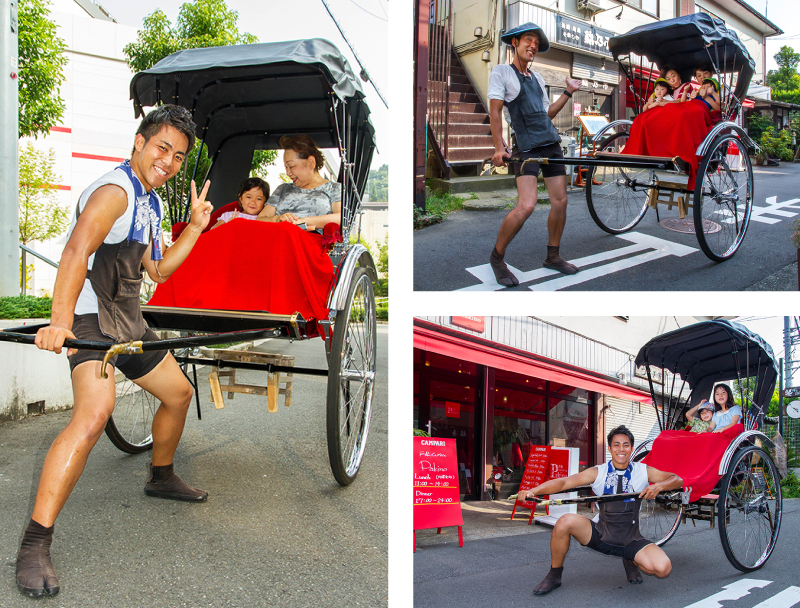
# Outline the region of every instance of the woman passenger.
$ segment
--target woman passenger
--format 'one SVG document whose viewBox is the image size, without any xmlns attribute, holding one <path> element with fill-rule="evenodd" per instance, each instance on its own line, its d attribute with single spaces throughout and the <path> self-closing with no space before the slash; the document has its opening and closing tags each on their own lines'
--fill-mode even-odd
<svg viewBox="0 0 800 608">
<path fill-rule="evenodd" d="M 691 82 L 683 83 L 681 82 L 681 78 L 678 72 L 674 67 L 668 65 L 664 65 L 661 71 L 664 78 L 672 89 L 673 91 L 672 96 L 675 102 L 685 102 L 693 88 Z"/>
<path fill-rule="evenodd" d="M 324 166 L 322 154 L 311 137 L 307 135 L 283 136 L 279 141 L 279 145 L 284 149 L 284 163 L 286 174 L 291 180 L 292 184 L 282 184 L 277 187 L 258 217 L 259 220 L 269 222 L 291 222 L 295 224 L 305 224 L 308 230 L 323 229 L 327 223 L 340 224 L 342 189 L 341 184 L 327 180 L 318 171 Z"/>
</svg>

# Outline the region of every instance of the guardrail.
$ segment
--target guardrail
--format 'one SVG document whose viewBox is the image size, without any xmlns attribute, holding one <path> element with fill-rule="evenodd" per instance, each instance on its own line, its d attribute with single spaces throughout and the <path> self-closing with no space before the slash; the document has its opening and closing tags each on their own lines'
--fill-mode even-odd
<svg viewBox="0 0 800 608">
<path fill-rule="evenodd" d="M 19 247 L 22 251 L 22 271 L 23 275 L 21 279 L 20 291 L 21 295 L 26 295 L 27 263 L 26 254 L 29 253 L 47 263 L 57 269 L 59 265 L 55 262 L 37 252 L 23 244 L 19 242 Z"/>
</svg>

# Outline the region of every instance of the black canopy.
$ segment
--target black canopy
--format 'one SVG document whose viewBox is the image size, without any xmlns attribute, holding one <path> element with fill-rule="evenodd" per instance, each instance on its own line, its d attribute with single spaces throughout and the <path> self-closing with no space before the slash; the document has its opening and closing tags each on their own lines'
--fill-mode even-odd
<svg viewBox="0 0 800 608">
<path fill-rule="evenodd" d="M 613 37 L 609 40 L 609 48 L 616 60 L 631 53 L 645 57 L 660 67 L 668 64 L 676 67 L 684 83 L 691 79 L 693 68 L 698 65 L 713 63 L 721 73 L 737 72 L 738 78 L 734 94 L 742 100 L 755 69 L 755 63 L 736 33 L 726 27 L 723 21 L 706 13 L 696 13 L 672 19 L 660 21 L 636 27 L 624 35 Z"/>
<path fill-rule="evenodd" d="M 209 198 L 224 204 L 230 200 L 249 165 L 253 149 L 277 149 L 280 136 L 304 133 L 311 135 L 320 148 L 338 148 L 340 137 L 347 154 L 347 161 L 353 163 L 353 173 L 359 193 L 363 193 L 374 149 L 374 130 L 361 86 L 344 57 L 332 43 L 322 38 L 292 41 L 192 49 L 177 52 L 163 59 L 152 68 L 135 75 L 131 82 L 130 91 L 137 117 L 143 114 L 143 107 L 155 105 L 159 102 L 178 104 L 191 110 L 197 127 L 197 136 L 208 145 L 210 155 L 219 166 L 212 168 L 212 190 L 227 192 L 227 198 L 209 194 Z M 233 182 L 222 190 L 220 182 Z M 230 152 L 218 154 L 224 148 Z"/>
<path fill-rule="evenodd" d="M 759 336 L 740 324 L 724 320 L 715 320 L 695 324 L 657 336 L 641 348 L 636 358 L 636 366 L 646 365 L 666 369 L 684 379 L 695 394 L 708 395 L 714 383 L 748 377 L 759 377 L 753 400 L 755 404 L 766 407 L 772 397 L 779 372 L 771 347 Z"/>
</svg>

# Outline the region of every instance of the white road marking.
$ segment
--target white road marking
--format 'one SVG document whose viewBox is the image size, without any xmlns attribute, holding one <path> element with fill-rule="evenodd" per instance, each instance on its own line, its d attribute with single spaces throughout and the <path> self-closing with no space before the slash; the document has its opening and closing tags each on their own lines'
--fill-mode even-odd
<svg viewBox="0 0 800 608">
<path fill-rule="evenodd" d="M 749 594 L 751 589 L 756 588 L 762 588 L 772 583 L 771 581 L 744 578 L 723 587 L 724 590 L 717 593 L 684 608 L 721 608 L 721 601 L 730 600 L 737 600 Z"/>
<path fill-rule="evenodd" d="M 793 204 L 800 203 L 800 199 L 792 199 L 778 203 L 776 196 L 766 198 L 766 207 L 754 205 L 752 208 L 751 221 L 755 221 L 768 224 L 773 224 L 778 223 L 782 220 L 764 216 L 767 214 L 789 218 L 794 217 L 798 214 L 782 210 L 788 208 L 800 213 L 800 207 L 794 207 Z M 739 208 L 744 210 L 744 206 L 740 204 Z"/>
<path fill-rule="evenodd" d="M 792 586 L 764 601 L 753 607 L 755 608 L 790 608 L 800 602 L 800 587 Z"/>
<path fill-rule="evenodd" d="M 609 251 L 594 254 L 570 261 L 578 267 L 609 261 L 609 263 L 592 269 L 581 271 L 575 275 L 565 275 L 553 270 L 542 268 L 523 272 L 509 265 L 509 269 L 515 274 L 521 284 L 547 277 L 557 277 L 552 280 L 531 286 L 530 290 L 545 291 L 560 289 L 587 281 L 628 268 L 670 255 L 682 257 L 698 250 L 694 248 L 637 232 L 630 232 L 616 237 L 634 244 Z M 497 283 L 489 263 L 465 269 L 482 282 L 456 291 L 494 291 L 506 288 Z M 617 258 L 639 254 L 623 259 Z"/>
</svg>

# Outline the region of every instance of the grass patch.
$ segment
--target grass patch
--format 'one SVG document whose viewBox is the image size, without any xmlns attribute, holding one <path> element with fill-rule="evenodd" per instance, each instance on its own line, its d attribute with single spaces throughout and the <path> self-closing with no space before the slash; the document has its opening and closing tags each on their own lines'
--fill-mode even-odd
<svg viewBox="0 0 800 608">
<path fill-rule="evenodd" d="M 6 297 L 0 297 L 0 318 L 5 319 L 40 318 L 50 318 L 51 314 L 52 298 L 46 297 L 24 296 L 10 296 Z"/>
<path fill-rule="evenodd" d="M 414 228 L 419 229 L 434 224 L 439 223 L 445 219 L 449 213 L 463 209 L 463 204 L 465 200 L 469 200 L 478 199 L 477 195 L 472 192 L 470 196 L 464 197 L 455 195 L 448 192 L 436 192 L 426 197 L 426 210 L 423 214 L 418 208 L 414 207 Z"/>
</svg>

